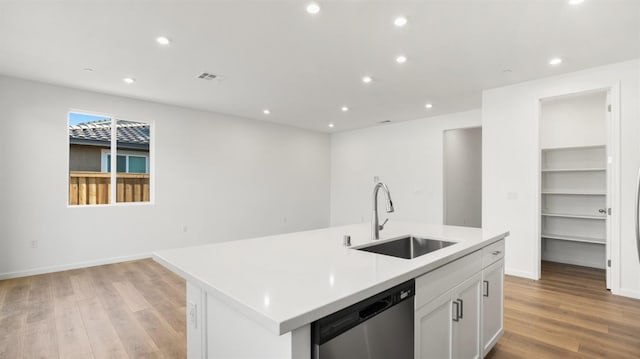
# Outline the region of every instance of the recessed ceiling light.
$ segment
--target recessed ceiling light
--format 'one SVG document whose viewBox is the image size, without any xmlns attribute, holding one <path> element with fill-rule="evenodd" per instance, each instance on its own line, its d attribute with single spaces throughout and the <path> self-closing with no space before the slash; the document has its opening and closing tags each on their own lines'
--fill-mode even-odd
<svg viewBox="0 0 640 359">
<path fill-rule="evenodd" d="M 268 109 L 264 109 L 263 112 L 265 115 L 269 115 L 270 114 L 270 110 Z"/>
<path fill-rule="evenodd" d="M 346 112 L 350 110 L 349 109 L 347 106 L 342 106 L 341 109 L 342 112 Z"/>
<path fill-rule="evenodd" d="M 428 103 L 425 105 L 425 108 L 430 109 L 434 106 L 432 105 L 434 104 Z"/>
<path fill-rule="evenodd" d="M 580 4 L 584 2 L 584 0 L 569 0 L 569 4 L 572 5 L 576 5 Z"/>
<path fill-rule="evenodd" d="M 406 25 L 408 21 L 407 20 L 406 18 L 402 16 L 397 16 L 394 21 L 394 25 L 397 27 L 402 27 Z"/>
<path fill-rule="evenodd" d="M 372 78 L 369 76 L 365 76 L 362 78 L 362 82 L 366 83 L 370 83 L 372 82 Z"/>
<path fill-rule="evenodd" d="M 128 78 L 123 78 L 123 81 L 128 84 L 132 84 L 136 82 L 137 81 L 133 78 L 127 77 Z"/>
<path fill-rule="evenodd" d="M 165 46 L 170 44 L 171 42 L 171 40 L 169 38 L 162 36 L 156 38 L 156 42 L 161 45 L 165 45 Z"/>
<path fill-rule="evenodd" d="M 406 56 L 402 55 L 400 55 L 396 57 L 396 62 L 401 64 L 406 62 L 407 60 Z"/>
<path fill-rule="evenodd" d="M 552 58 L 549 62 L 549 64 L 555 66 L 560 64 L 564 61 L 560 58 Z"/>
<path fill-rule="evenodd" d="M 328 127 L 333 128 L 336 126 L 332 123 L 330 123 L 329 122 Z"/>
<path fill-rule="evenodd" d="M 317 3 L 313 2 L 307 5 L 306 10 L 309 14 L 315 15 L 316 14 L 320 11 L 320 7 Z"/>
</svg>

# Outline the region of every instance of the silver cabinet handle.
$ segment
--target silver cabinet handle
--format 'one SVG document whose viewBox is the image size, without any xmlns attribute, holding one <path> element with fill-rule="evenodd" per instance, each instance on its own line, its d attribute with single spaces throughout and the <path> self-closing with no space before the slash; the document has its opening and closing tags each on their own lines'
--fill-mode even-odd
<svg viewBox="0 0 640 359">
<path fill-rule="evenodd" d="M 489 281 L 484 280 L 483 282 L 484 286 L 484 291 L 483 296 L 485 297 L 489 297 Z"/>
<path fill-rule="evenodd" d="M 460 318 L 459 316 L 460 304 L 457 302 L 459 301 L 453 301 L 452 304 L 455 305 L 455 310 L 452 306 L 453 312 L 452 314 L 453 316 L 452 320 L 455 322 L 458 322 Z"/>
<path fill-rule="evenodd" d="M 498 250 L 494 251 L 493 250 L 492 255 L 498 255 L 502 252 Z"/>
<path fill-rule="evenodd" d="M 635 212 L 635 230 L 637 246 L 639 261 L 640 259 L 640 225 L 639 221 L 640 211 L 640 168 L 638 172 L 637 183 L 636 201 Z"/>
<path fill-rule="evenodd" d="M 458 299 L 456 300 L 460 303 L 459 308 L 460 309 L 459 318 L 462 319 L 463 317 L 463 301 L 462 299 Z"/>
</svg>

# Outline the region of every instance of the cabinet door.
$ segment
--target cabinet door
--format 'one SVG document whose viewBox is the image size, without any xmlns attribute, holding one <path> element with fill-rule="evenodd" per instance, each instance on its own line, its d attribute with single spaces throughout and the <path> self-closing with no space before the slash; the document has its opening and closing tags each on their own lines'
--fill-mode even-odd
<svg viewBox="0 0 640 359">
<path fill-rule="evenodd" d="M 452 345 L 453 349 L 453 358 L 458 359 L 480 359 L 480 301 L 481 273 L 478 273 L 454 289 L 453 302 L 459 303 L 452 305 L 453 309 L 460 309 L 458 319 L 453 325 Z"/>
<path fill-rule="evenodd" d="M 482 324 L 482 350 L 484 355 L 489 352 L 503 333 L 503 282 L 504 260 L 503 259 L 484 269 L 482 273 L 483 277 L 482 294 L 482 309 L 483 313 Z"/>
<path fill-rule="evenodd" d="M 452 345 L 452 325 L 454 316 L 452 312 L 452 303 L 451 296 L 453 292 L 449 291 L 431 302 L 418 309 L 415 314 L 415 321 L 414 325 L 415 331 L 415 359 L 451 359 L 452 355 L 451 351 Z"/>
</svg>

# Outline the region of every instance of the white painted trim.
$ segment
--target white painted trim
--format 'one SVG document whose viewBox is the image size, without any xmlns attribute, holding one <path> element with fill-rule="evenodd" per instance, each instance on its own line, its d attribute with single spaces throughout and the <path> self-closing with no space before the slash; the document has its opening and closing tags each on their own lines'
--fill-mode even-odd
<svg viewBox="0 0 640 359">
<path fill-rule="evenodd" d="M 123 262 L 142 259 L 151 258 L 153 253 L 149 252 L 147 253 L 142 253 L 133 255 L 100 259 L 89 261 L 78 262 L 70 264 L 59 265 L 44 267 L 40 267 L 26 270 L 4 273 L 0 273 L 0 280 L 36 275 L 56 272 L 75 269 L 84 268 L 108 264 L 118 263 Z"/>
<path fill-rule="evenodd" d="M 636 290 L 622 288 L 618 288 L 616 291 L 612 290 L 612 294 L 617 295 L 636 299 L 640 299 L 640 291 Z"/>
<path fill-rule="evenodd" d="M 70 179 L 69 174 L 70 170 L 69 166 L 70 146 L 67 145 L 65 149 L 66 153 L 67 163 L 65 176 L 67 192 L 66 199 L 66 208 L 106 207 L 138 205 L 155 205 L 155 129 L 156 123 L 154 119 L 149 120 L 136 120 L 135 122 L 147 123 L 150 127 L 150 140 L 148 153 L 146 157 L 147 174 L 150 176 L 149 185 L 149 202 L 117 202 L 117 191 L 111 191 L 110 203 L 98 205 L 71 205 L 69 199 L 69 185 Z M 74 113 L 85 114 L 110 118 L 112 122 L 112 128 L 117 128 L 117 120 L 128 121 L 123 119 L 119 116 L 100 112 L 82 110 L 70 108 L 67 112 L 66 124 L 64 128 L 65 137 L 68 145 L 69 139 L 69 135 L 68 130 L 70 113 Z M 112 148 L 117 148 L 117 136 L 111 136 L 111 146 L 108 152 Z M 111 156 L 111 169 L 117 168 L 117 157 Z M 117 176 L 117 172 L 111 171 L 111 183 L 116 183 Z M 104 150 L 101 153 L 101 168 L 104 168 L 103 160 Z M 0 273 L 0 279 L 2 279 L 2 273 Z"/>
<path fill-rule="evenodd" d="M 530 272 L 526 271 L 510 269 L 505 267 L 505 274 L 508 275 L 513 276 L 530 279 L 534 280 L 538 280 L 539 279 L 534 272 Z"/>
<path fill-rule="evenodd" d="M 541 199 L 541 156 L 540 135 L 541 113 L 541 101 L 554 98 L 592 93 L 598 91 L 607 91 L 612 107 L 612 111 L 609 116 L 611 131 L 607 139 L 607 151 L 610 151 L 614 161 L 612 165 L 607 165 L 612 174 L 614 184 L 607 195 L 607 199 L 612 209 L 612 214 L 609 219 L 611 229 L 608 234 L 607 245 L 611 248 L 610 252 L 612 264 L 611 271 L 611 283 L 607 283 L 614 294 L 621 292 L 620 286 L 621 270 L 620 266 L 621 250 L 620 240 L 621 224 L 620 214 L 621 208 L 620 198 L 621 184 L 621 154 L 620 150 L 621 142 L 621 114 L 620 110 L 621 102 L 621 81 L 580 86 L 559 91 L 553 90 L 549 93 L 540 94 L 536 108 L 535 118 L 537 118 L 536 134 L 533 134 L 538 138 L 537 155 L 536 154 L 538 171 L 535 175 L 537 196 L 535 217 L 537 242 L 534 267 L 539 276 L 531 278 L 538 280 L 541 276 L 541 221 L 540 217 Z M 617 139 L 616 143 L 610 142 Z"/>
</svg>

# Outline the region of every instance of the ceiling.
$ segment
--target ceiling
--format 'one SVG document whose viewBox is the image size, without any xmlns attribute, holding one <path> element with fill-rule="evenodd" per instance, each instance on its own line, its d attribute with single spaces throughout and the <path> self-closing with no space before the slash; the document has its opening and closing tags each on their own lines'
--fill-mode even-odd
<svg viewBox="0 0 640 359">
<path fill-rule="evenodd" d="M 320 131 L 332 132 L 377 125 L 381 120 L 402 121 L 479 108 L 482 90 L 640 57 L 640 0 L 585 0 L 581 5 L 569 5 L 567 0 L 515 0 L 317 1 L 321 8 L 317 15 L 309 15 L 305 9 L 307 2 L 299 0 L 157 1 L 87 0 L 65 1 L 0 0 L 0 74 L 268 121 Z M 393 19 L 403 14 L 409 22 L 403 28 L 394 27 Z M 218 79 L 207 81 L 196 78 L 204 71 L 219 75 Z M 162 34 L 173 40 L 169 46 L 161 46 L 154 40 Z M 565 60 L 559 66 L 550 66 L 548 60 L 557 56 Z M 401 53 L 409 59 L 403 64 L 395 63 L 395 57 Z M 124 84 L 123 77 L 135 77 L 135 84 Z M 366 85 L 360 79 L 369 74 L 374 80 Z M 349 112 L 341 112 L 341 106 L 349 106 Z M 425 103 L 433 103 L 433 108 L 426 110 Z"/>
</svg>

